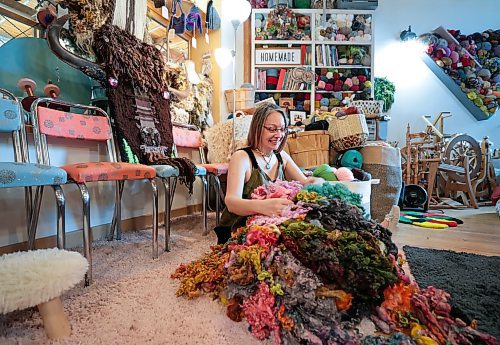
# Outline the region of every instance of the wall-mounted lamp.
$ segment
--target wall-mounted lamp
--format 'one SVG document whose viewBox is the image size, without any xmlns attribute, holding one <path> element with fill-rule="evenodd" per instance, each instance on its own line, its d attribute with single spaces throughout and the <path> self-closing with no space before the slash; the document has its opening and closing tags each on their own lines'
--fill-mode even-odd
<svg viewBox="0 0 500 345">
<path fill-rule="evenodd" d="M 408 30 L 404 30 L 401 32 L 400 37 L 401 41 L 407 41 L 414 40 L 418 37 L 417 36 L 414 32 L 411 31 L 411 24 L 408 28 Z"/>
</svg>

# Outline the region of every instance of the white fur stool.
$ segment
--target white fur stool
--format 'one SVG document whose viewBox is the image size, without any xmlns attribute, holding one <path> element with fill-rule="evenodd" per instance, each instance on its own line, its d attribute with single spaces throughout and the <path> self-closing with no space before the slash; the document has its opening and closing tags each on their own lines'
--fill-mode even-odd
<svg viewBox="0 0 500 345">
<path fill-rule="evenodd" d="M 82 280 L 88 268 L 88 262 L 80 253 L 53 248 L 24 252 L 17 252 L 0 256 L 0 313 L 4 314 L 13 311 L 30 307 L 37 306 L 41 315 L 46 333 L 49 338 L 54 339 L 70 335 L 71 327 L 64 311 L 62 303 L 59 297 L 63 292 L 71 288 Z"/>
</svg>

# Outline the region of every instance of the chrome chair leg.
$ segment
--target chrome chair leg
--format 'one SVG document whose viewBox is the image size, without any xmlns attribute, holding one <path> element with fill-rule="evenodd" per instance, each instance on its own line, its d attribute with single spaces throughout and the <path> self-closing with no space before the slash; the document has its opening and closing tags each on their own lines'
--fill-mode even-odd
<svg viewBox="0 0 500 345">
<path fill-rule="evenodd" d="M 111 226 L 108 233 L 107 238 L 110 241 L 114 239 L 114 235 L 116 234 L 116 239 L 121 241 L 121 201 L 123 193 L 124 185 L 124 181 L 115 181 L 115 206 Z"/>
<path fill-rule="evenodd" d="M 222 190 L 220 181 L 219 176 L 215 175 L 213 175 L 214 180 L 216 185 L 215 187 L 216 199 L 216 224 L 218 227 L 220 220 L 220 203 L 222 195 Z"/>
<path fill-rule="evenodd" d="M 153 253 L 153 259 L 159 258 L 158 257 L 158 194 L 157 187 L 155 179 L 151 179 L 150 181 L 152 189 L 153 199 L 153 227 L 152 231 L 153 243 L 152 242 L 153 249 L 152 247 Z"/>
<path fill-rule="evenodd" d="M 83 249 L 85 258 L 87 259 L 89 264 L 89 268 L 85 276 L 85 286 L 89 286 L 92 282 L 92 232 L 90 224 L 90 197 L 87 186 L 83 183 L 76 183 L 79 189 L 81 194 L 83 206 Z"/>
<path fill-rule="evenodd" d="M 209 192 L 207 178 L 206 176 L 200 176 L 201 179 L 203 184 L 202 206 L 203 225 L 204 227 L 203 235 L 207 235 L 208 233 L 208 204 Z"/>
<path fill-rule="evenodd" d="M 169 247 L 170 237 L 170 219 L 171 203 L 170 180 L 170 178 L 161 178 L 161 180 L 164 186 L 165 195 L 164 196 L 165 203 L 164 216 L 165 241 L 165 251 L 170 251 L 170 245 Z"/>
<path fill-rule="evenodd" d="M 33 201 L 33 192 L 32 187 L 26 187 L 24 188 L 25 194 L 25 200 L 26 220 L 27 224 L 28 238 L 29 238 L 31 222 L 32 213 Z"/>
<path fill-rule="evenodd" d="M 57 248 L 61 249 L 65 249 L 65 199 L 63 191 L 60 185 L 53 185 L 57 206 Z"/>
<path fill-rule="evenodd" d="M 173 177 L 173 180 L 171 184 L 170 183 L 171 200 L 170 205 L 174 205 L 173 204 L 175 193 L 177 182 L 177 177 Z"/>
<path fill-rule="evenodd" d="M 29 250 L 35 249 L 35 244 L 39 213 L 41 205 L 43 194 L 44 186 L 37 186 L 35 194 L 31 208 L 31 214 L 28 221 L 28 246 Z"/>
</svg>

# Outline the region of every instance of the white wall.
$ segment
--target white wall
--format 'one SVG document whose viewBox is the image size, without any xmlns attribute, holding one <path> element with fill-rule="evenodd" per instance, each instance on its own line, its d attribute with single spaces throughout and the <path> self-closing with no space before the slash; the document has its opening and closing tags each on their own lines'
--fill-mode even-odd
<svg viewBox="0 0 500 345">
<path fill-rule="evenodd" d="M 231 63 L 223 70 L 221 70 L 221 79 L 220 77 L 221 85 L 219 98 L 221 96 L 220 109 L 221 119 L 223 122 L 232 111 L 227 109 L 227 108 L 224 96 L 224 90 L 231 89 L 233 88 L 233 67 Z M 229 0 L 222 0 L 221 13 L 221 47 L 233 50 L 234 44 L 234 30 L 233 26 L 228 18 L 227 7 L 223 6 L 224 1 L 231 1 Z M 236 55 L 235 63 L 236 75 L 236 89 L 243 83 L 243 25 L 240 25 L 237 30 Z"/>
<path fill-rule="evenodd" d="M 24 188 L 0 188 L 0 247 L 25 241 L 27 241 L 24 205 Z M 58 166 L 70 163 L 94 161 L 105 158 L 105 146 L 98 147 L 94 145 L 85 145 L 80 141 L 56 139 L 49 142 L 54 153 L 50 164 Z M 122 200 L 122 220 L 152 214 L 152 197 L 150 183 L 142 180 L 126 182 Z M 91 200 L 91 225 L 96 226 L 111 223 L 114 209 L 114 195 L 115 191 L 113 182 L 88 183 Z M 71 232 L 82 228 L 82 203 L 79 191 L 73 183 L 63 187 L 66 200 L 66 232 Z M 49 186 L 44 192 L 37 234 L 37 238 L 52 236 L 56 234 L 56 210 L 53 190 Z M 173 205 L 173 209 L 183 208 L 189 205 L 201 204 L 201 182 L 197 179 L 193 195 L 189 195 L 186 188 L 178 183 Z M 5 135 L 0 135 L 0 160 L 12 161 L 11 139 Z M 199 162 L 199 155 L 190 151 L 180 151 L 179 154 L 193 159 L 194 162 Z M 163 195 L 163 186 L 158 182 L 160 212 L 164 210 Z M 36 162 L 36 156 L 30 139 L 30 158 L 32 162 Z"/>
<path fill-rule="evenodd" d="M 375 77 L 386 77 L 396 84 L 395 102 L 390 111 L 392 119 L 389 123 L 388 140 L 398 140 L 400 146 L 404 146 L 406 127 L 409 122 L 412 132 L 422 131 L 425 127 L 421 115 L 431 115 L 433 119 L 440 111 L 450 111 L 453 116 L 445 120 L 445 132 L 450 134 L 455 133 L 467 133 L 478 140 L 487 134 L 500 148 L 500 112 L 490 119 L 478 122 L 420 59 L 416 54 L 406 52 L 399 40 L 400 32 L 412 25 L 412 31 L 418 35 L 433 30 L 439 26 L 449 29 L 458 29 L 465 34 L 500 28 L 500 0 L 484 0 L 480 1 L 460 0 L 380 0 L 374 16 L 375 51 Z"/>
</svg>

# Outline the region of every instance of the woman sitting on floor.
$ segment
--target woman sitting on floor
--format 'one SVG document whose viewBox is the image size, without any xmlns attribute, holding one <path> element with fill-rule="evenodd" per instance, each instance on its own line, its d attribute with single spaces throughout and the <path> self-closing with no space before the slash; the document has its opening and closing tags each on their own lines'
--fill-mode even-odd
<svg viewBox="0 0 500 345">
<path fill-rule="evenodd" d="M 289 200 L 282 198 L 278 199 L 256 200 L 250 199 L 251 194 L 255 188 L 276 180 L 295 180 L 304 185 L 312 183 L 322 184 L 325 180 L 314 177 L 306 177 L 289 155 L 282 150 L 285 145 L 288 132 L 286 116 L 283 110 L 273 103 L 265 103 L 257 107 L 253 116 L 248 135 L 248 147 L 237 151 L 231 157 L 228 174 L 226 195 L 225 200 L 226 206 L 221 217 L 220 225 L 214 229 L 218 237 L 218 243 L 224 243 L 231 237 L 231 232 L 244 225 L 248 215 L 261 214 L 268 216 L 278 216 L 285 207 L 293 203 Z"/>
<path fill-rule="evenodd" d="M 248 215 L 261 214 L 272 217 L 280 215 L 284 208 L 293 203 L 289 200 L 284 198 L 259 200 L 251 199 L 251 194 L 255 188 L 276 180 L 296 180 L 305 186 L 312 183 L 322 185 L 324 179 L 313 177 L 306 177 L 290 156 L 282 150 L 286 143 L 287 135 L 287 122 L 284 110 L 272 103 L 264 103 L 258 106 L 253 116 L 248 135 L 248 147 L 236 151 L 231 157 L 228 174 L 226 195 L 225 199 L 226 207 L 222 214 L 220 224 L 214 230 L 217 235 L 219 244 L 225 243 L 231 237 L 231 232 L 245 225 Z M 387 219 L 381 224 L 387 228 L 389 223 Z"/>
</svg>

